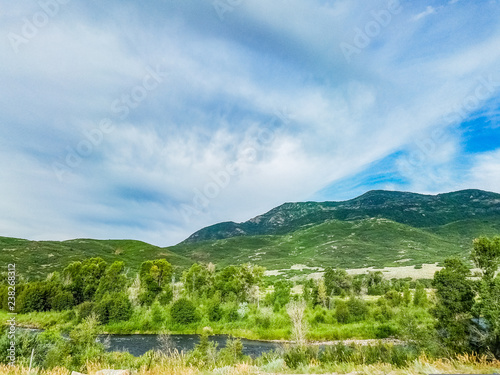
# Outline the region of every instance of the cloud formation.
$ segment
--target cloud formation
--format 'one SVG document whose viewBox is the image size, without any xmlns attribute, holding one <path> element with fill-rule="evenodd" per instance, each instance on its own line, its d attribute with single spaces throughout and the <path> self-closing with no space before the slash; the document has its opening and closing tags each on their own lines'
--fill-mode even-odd
<svg viewBox="0 0 500 375">
<path fill-rule="evenodd" d="M 0 15 L 1 88 L 0 115 L 1 204 L 0 235 L 37 239 L 102 238 L 134 238 L 160 245 L 173 245 L 201 227 L 221 221 L 244 221 L 283 202 L 313 199 L 342 199 L 375 187 L 434 192 L 470 187 L 497 190 L 498 146 L 475 139 L 476 129 L 488 129 L 488 137 L 498 133 L 498 102 L 500 86 L 500 30 L 497 22 L 500 11 L 498 4 L 436 1 L 424 5 L 406 1 L 348 1 L 248 0 L 238 3 L 221 1 L 223 8 L 210 1 L 165 2 L 97 1 L 42 0 L 34 3 L 8 4 Z"/>
</svg>

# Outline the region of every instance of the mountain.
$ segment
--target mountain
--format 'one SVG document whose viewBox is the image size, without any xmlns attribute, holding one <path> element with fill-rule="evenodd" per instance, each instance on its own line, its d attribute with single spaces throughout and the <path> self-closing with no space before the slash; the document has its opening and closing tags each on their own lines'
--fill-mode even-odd
<svg viewBox="0 0 500 375">
<path fill-rule="evenodd" d="M 353 199 L 339 202 L 320 202 L 286 203 L 248 221 L 242 223 L 224 222 L 201 229 L 185 240 L 183 244 L 212 240 L 226 239 L 239 236 L 272 235 L 281 235 L 293 232 L 310 225 L 316 225 L 330 220 L 351 221 L 372 218 L 382 218 L 417 228 L 436 227 L 462 220 L 477 219 L 495 219 L 500 217 L 500 194 L 478 190 L 465 190 L 449 193 L 434 195 L 426 195 L 404 192 L 375 190 Z"/>
<path fill-rule="evenodd" d="M 331 267 L 350 268 L 404 266 L 439 263 L 449 256 L 457 256 L 467 259 L 472 245 L 472 240 L 480 236 L 494 236 L 500 234 L 500 217 L 487 219 L 473 219 L 460 221 L 432 228 L 417 228 L 382 218 L 375 218 L 347 221 L 331 220 L 315 225 L 307 226 L 294 232 L 282 235 L 238 236 L 226 239 L 187 243 L 185 242 L 170 248 L 171 251 L 184 255 L 197 262 L 212 262 L 222 267 L 230 264 L 255 263 L 272 270 L 281 269 L 290 269 L 293 265 L 302 264 L 311 267 Z"/>
<path fill-rule="evenodd" d="M 232 264 L 252 263 L 261 265 L 270 270 L 280 270 L 290 276 L 297 274 L 296 265 L 301 264 L 313 268 L 330 266 L 345 268 L 400 266 L 412 266 L 440 262 L 452 254 L 467 259 L 474 239 L 482 235 L 489 236 L 500 235 L 500 194 L 476 190 L 465 190 L 446 194 L 431 195 L 386 191 L 371 191 L 357 198 L 342 202 L 320 202 L 286 203 L 244 223 L 227 222 L 210 226 L 195 233 L 178 245 L 162 248 L 139 241 L 125 240 L 105 240 L 79 239 L 67 241 L 31 241 L 13 238 L 0 237 L 0 264 L 16 263 L 19 273 L 29 277 L 44 276 L 53 271 L 59 271 L 70 262 L 86 258 L 99 256 L 109 262 L 121 259 L 132 272 L 136 272 L 143 261 L 151 259 L 165 258 L 175 266 L 187 267 L 194 262 L 214 262 L 219 268 Z"/>
</svg>

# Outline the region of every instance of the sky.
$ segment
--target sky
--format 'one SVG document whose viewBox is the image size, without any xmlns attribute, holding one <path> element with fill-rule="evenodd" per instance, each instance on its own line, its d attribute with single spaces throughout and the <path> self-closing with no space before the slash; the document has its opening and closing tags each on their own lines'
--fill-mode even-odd
<svg viewBox="0 0 500 375">
<path fill-rule="evenodd" d="M 433 194 L 472 188 L 500 192 L 500 2 L 487 0 L 337 0 L 107 0 L 28 0 L 15 2 L 0 0 L 0 236 L 42 240 L 64 240 L 76 238 L 135 239 L 161 246 L 175 245 L 202 227 L 224 221 L 243 222 L 285 202 L 351 199 L 375 188 Z"/>
</svg>

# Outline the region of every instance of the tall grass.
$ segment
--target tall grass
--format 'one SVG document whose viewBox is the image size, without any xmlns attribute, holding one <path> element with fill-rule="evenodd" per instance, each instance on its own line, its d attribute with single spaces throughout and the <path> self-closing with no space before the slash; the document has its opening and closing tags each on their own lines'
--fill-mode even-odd
<svg viewBox="0 0 500 375">
<path fill-rule="evenodd" d="M 194 367 L 186 366 L 182 357 L 176 357 L 166 356 L 162 359 L 157 359 L 153 365 L 149 366 L 145 363 L 134 372 L 138 375 L 161 375 L 165 374 L 182 375 L 212 374 L 217 375 L 253 375 L 265 373 L 306 373 L 313 374 L 330 373 L 334 372 L 340 374 L 356 373 L 370 375 L 381 375 L 385 374 L 398 375 L 422 375 L 431 373 L 454 374 L 462 373 L 487 374 L 500 373 L 500 360 L 488 360 L 485 356 L 465 355 L 459 355 L 451 359 L 430 359 L 423 355 L 401 367 L 385 363 L 365 364 L 359 365 L 347 362 L 325 366 L 313 361 L 293 371 L 286 367 L 279 357 L 264 364 L 244 362 L 231 366 L 223 366 L 208 370 L 202 370 Z M 20 366 L 12 367 L 0 364 L 0 375 L 28 375 L 28 368 Z M 49 370 L 35 369 L 34 373 L 41 375 L 68 375 L 68 370 L 60 367 Z M 106 368 L 112 368 L 111 363 L 91 363 L 87 364 L 88 374 L 93 375 L 96 371 Z"/>
</svg>

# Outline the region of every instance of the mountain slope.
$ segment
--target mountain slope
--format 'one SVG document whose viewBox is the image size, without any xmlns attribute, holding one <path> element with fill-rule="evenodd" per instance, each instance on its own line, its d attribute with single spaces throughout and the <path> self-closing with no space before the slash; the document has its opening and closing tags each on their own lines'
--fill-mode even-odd
<svg viewBox="0 0 500 375">
<path fill-rule="evenodd" d="M 183 242 L 191 243 L 209 240 L 217 240 L 240 236 L 257 235 L 271 235 L 291 233 L 307 225 L 314 225 L 330 220 L 350 221 L 371 218 L 383 218 L 411 226 L 419 228 L 440 226 L 462 220 L 482 218 L 487 219 L 500 217 L 500 194 L 476 190 L 466 190 L 450 193 L 435 195 L 426 195 L 411 193 L 379 190 L 369 192 L 351 200 L 340 202 L 320 202 L 286 203 L 248 221 L 243 223 L 226 222 L 213 225 L 202 229 L 196 232 Z"/>
<path fill-rule="evenodd" d="M 489 235 L 500 234 L 500 217 L 487 222 L 473 219 L 430 229 L 413 227 L 382 218 L 371 218 L 351 221 L 331 220 L 315 225 L 305 227 L 294 232 L 282 235 L 238 236 L 222 240 L 182 243 L 169 250 L 187 256 L 197 262 L 212 262 L 221 266 L 249 262 L 258 264 L 270 269 L 280 269 L 289 268 L 295 264 L 303 264 L 312 267 L 324 267 L 329 266 L 345 268 L 380 267 L 441 262 L 448 256 L 455 255 L 467 258 L 474 238 L 484 234 Z M 461 233 L 453 227 L 460 229 L 467 227 L 469 231 Z"/>
</svg>

